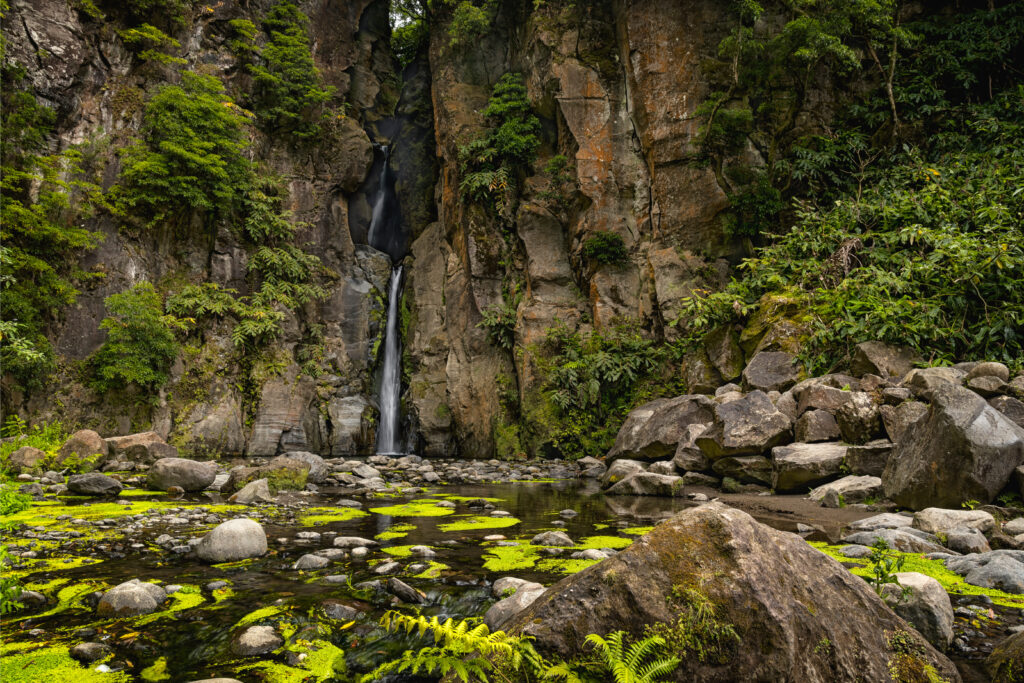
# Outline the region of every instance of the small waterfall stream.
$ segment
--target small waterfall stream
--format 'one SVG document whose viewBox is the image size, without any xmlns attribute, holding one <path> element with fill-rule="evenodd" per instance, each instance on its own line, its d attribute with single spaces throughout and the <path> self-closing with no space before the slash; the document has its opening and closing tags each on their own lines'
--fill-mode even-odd
<svg viewBox="0 0 1024 683">
<path fill-rule="evenodd" d="M 378 454 L 399 454 L 403 448 L 400 430 L 401 416 L 400 404 L 401 388 L 401 348 L 399 310 L 402 288 L 403 269 L 401 262 L 405 254 L 404 236 L 390 172 L 390 149 L 382 145 L 383 160 L 376 197 L 373 204 L 372 216 L 368 234 L 368 241 L 371 246 L 386 253 L 391 257 L 393 265 L 388 286 L 388 303 L 379 397 L 380 418 L 375 449 Z"/>
</svg>

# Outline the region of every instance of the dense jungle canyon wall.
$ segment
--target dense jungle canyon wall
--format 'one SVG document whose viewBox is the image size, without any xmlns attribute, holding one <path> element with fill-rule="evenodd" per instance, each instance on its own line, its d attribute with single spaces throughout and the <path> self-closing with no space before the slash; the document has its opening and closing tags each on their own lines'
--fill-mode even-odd
<svg viewBox="0 0 1024 683">
<path fill-rule="evenodd" d="M 816 135 L 832 140 L 832 123 L 851 101 L 894 85 L 885 48 L 901 18 L 954 11 L 937 5 L 892 6 L 881 42 L 835 26 L 847 43 L 825 49 L 780 85 L 770 71 L 749 85 L 743 41 L 780 49 L 764 37 L 794 18 L 787 2 L 750 16 L 727 3 L 699 0 L 397 2 L 426 27 L 416 40 L 393 43 L 388 2 L 330 0 L 174 3 L 11 0 L 4 17 L 5 55 L 5 89 L 5 105 L 22 89 L 56 114 L 39 156 L 79 149 L 81 175 L 105 189 L 128 188 L 91 212 L 61 211 L 62 220 L 102 234 L 94 248 L 70 245 L 58 260 L 79 294 L 56 302 L 16 335 L 44 335 L 54 354 L 25 367 L 5 360 L 2 409 L 28 420 L 59 419 L 112 433 L 151 428 L 194 450 L 255 456 L 301 449 L 336 455 L 374 451 L 376 383 L 391 261 L 365 244 L 383 156 L 373 143 L 389 144 L 407 250 L 402 310 L 405 433 L 415 453 L 472 457 L 591 454 L 606 450 L 627 409 L 644 399 L 690 390 L 707 392 L 737 376 L 758 350 L 798 350 L 811 327 L 795 295 L 754 293 L 758 306 L 732 298 L 739 320 L 692 307 L 691 295 L 724 289 L 741 258 L 751 256 L 766 227 L 792 224 L 794 188 L 814 193 L 813 181 L 795 181 L 788 149 Z M 246 189 L 215 206 L 158 206 L 138 195 L 161 187 L 126 149 L 136 140 L 160 152 L 158 95 L 168 83 L 190 87 L 187 72 L 214 77 L 226 87 L 212 99 L 236 114 Z M 145 281 L 154 284 L 160 313 L 181 326 L 167 342 L 165 378 L 102 372 L 108 331 L 132 317 L 112 310 L 109 298 Z M 1020 75 L 1004 67 L 1021 48 L 1014 33 L 998 55 L 1004 71 L 989 69 L 989 95 Z M 876 125 L 875 138 L 902 134 L 898 121 Z M 1019 15 L 997 3 L 1003 26 L 1019 26 Z M 32 199 L 47 183 L 25 181 L 17 190 Z M 822 262 L 842 252 L 840 240 L 820 247 Z M 89 187 L 74 186 L 71 206 L 85 205 Z M 868 65 L 859 71 L 834 66 L 842 60 Z"/>
</svg>

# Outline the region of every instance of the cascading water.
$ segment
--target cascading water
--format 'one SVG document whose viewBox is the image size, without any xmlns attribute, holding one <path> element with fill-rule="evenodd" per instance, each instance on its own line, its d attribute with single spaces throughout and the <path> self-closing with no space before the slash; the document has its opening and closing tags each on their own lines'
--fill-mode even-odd
<svg viewBox="0 0 1024 683">
<path fill-rule="evenodd" d="M 405 254 L 405 237 L 402 227 L 389 166 L 389 148 L 383 145 L 383 161 L 367 239 L 371 246 L 388 254 L 394 263 L 389 282 L 389 293 L 379 398 L 380 421 L 378 429 L 376 450 L 378 454 L 393 454 L 401 451 L 402 445 L 400 430 L 401 360 L 401 342 L 399 332 L 399 306 L 402 288 L 403 269 L 400 264 Z"/>
</svg>

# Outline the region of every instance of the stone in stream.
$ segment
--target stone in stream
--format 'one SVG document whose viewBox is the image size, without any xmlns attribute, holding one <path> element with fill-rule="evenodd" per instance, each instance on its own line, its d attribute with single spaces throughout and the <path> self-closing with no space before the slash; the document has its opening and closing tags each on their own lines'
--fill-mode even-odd
<svg viewBox="0 0 1024 683">
<path fill-rule="evenodd" d="M 303 462 L 309 466 L 309 471 L 307 476 L 307 480 L 315 484 L 321 483 L 328 477 L 329 471 L 327 464 L 322 457 L 313 453 L 303 451 L 287 452 L 287 458 Z"/>
<path fill-rule="evenodd" d="M 606 487 L 610 486 L 637 472 L 645 471 L 646 465 L 636 460 L 620 459 L 611 464 L 602 477 L 602 485 Z"/>
<path fill-rule="evenodd" d="M 231 644 L 231 651 L 238 656 L 249 656 L 266 654 L 271 652 L 284 644 L 284 640 L 276 633 L 274 626 L 268 625 L 257 625 L 249 627 L 238 636 Z"/>
<path fill-rule="evenodd" d="M 373 567 L 373 572 L 378 575 L 383 575 L 397 573 L 401 568 L 400 563 L 393 561 L 385 561 Z"/>
<path fill-rule="evenodd" d="M 326 616 L 329 618 L 341 621 L 349 621 L 358 617 L 362 613 L 354 607 L 333 599 L 329 599 L 321 603 L 321 608 Z"/>
<path fill-rule="evenodd" d="M 362 548 L 373 547 L 379 545 L 377 541 L 358 537 L 344 537 L 340 536 L 334 539 L 334 547 L 343 549 L 364 547 Z"/>
<path fill-rule="evenodd" d="M 411 555 L 412 555 L 426 559 L 432 559 L 436 556 L 436 552 L 428 546 L 420 545 L 416 545 L 409 549 Z"/>
<path fill-rule="evenodd" d="M 80 643 L 70 648 L 69 655 L 74 659 L 83 663 L 88 664 L 105 657 L 112 651 L 109 645 L 95 642 Z"/>
<path fill-rule="evenodd" d="M 116 586 L 102 595 L 97 606 L 97 613 L 106 616 L 133 616 L 147 614 L 157 610 L 166 599 L 167 595 L 163 588 L 154 584 L 142 582 L 137 579 L 133 579 Z"/>
<path fill-rule="evenodd" d="M 154 463 L 147 474 L 147 486 L 153 490 L 165 491 L 174 486 L 179 487 L 185 491 L 201 491 L 213 483 L 217 473 L 217 464 L 213 462 L 201 462 L 183 458 L 161 458 Z"/>
<path fill-rule="evenodd" d="M 413 604 L 421 604 L 426 601 L 426 595 L 420 591 L 414 588 L 394 577 L 389 577 L 386 584 L 387 591 L 405 602 Z"/>
<path fill-rule="evenodd" d="M 974 528 L 982 532 L 987 532 L 996 526 L 995 520 L 991 514 L 982 510 L 945 509 L 932 507 L 921 510 L 914 514 L 913 521 L 913 527 L 932 534 L 946 533 L 958 527 Z"/>
<path fill-rule="evenodd" d="M 484 615 L 484 622 L 492 631 L 497 629 L 515 615 L 520 613 L 536 601 L 546 590 L 544 586 L 537 583 L 523 582 L 514 586 L 510 585 L 506 588 L 514 590 L 513 594 L 500 600 L 491 606 Z"/>
<path fill-rule="evenodd" d="M 118 480 L 103 474 L 93 472 L 91 473 L 72 475 L 67 482 L 68 490 L 76 494 L 92 496 L 117 496 L 124 487 Z"/>
<path fill-rule="evenodd" d="M 197 558 L 212 564 L 259 557 L 267 553 L 267 539 L 262 525 L 250 519 L 242 518 L 222 523 L 205 535 L 195 547 Z"/>
<path fill-rule="evenodd" d="M 725 404 L 716 405 L 714 409 L 714 421 L 711 427 L 695 439 L 696 445 L 712 460 L 726 456 L 759 455 L 782 443 L 790 441 L 792 434 L 790 418 L 778 411 L 764 392 L 753 391 L 742 398 Z"/>
<path fill-rule="evenodd" d="M 617 434 L 615 442 L 607 457 L 608 462 L 624 459 L 652 461 L 672 457 L 679 443 L 686 435 L 686 427 L 693 423 L 707 423 L 711 421 L 714 402 L 706 395 L 694 394 L 670 398 L 658 399 L 638 407 L 631 411 Z"/>
<path fill-rule="evenodd" d="M 992 683 L 1020 683 L 1020 674 L 1024 660 L 1024 631 L 1019 631 L 997 644 L 991 653 L 985 661 L 985 669 L 991 677 Z"/>
<path fill-rule="evenodd" d="M 531 541 L 531 545 L 539 545 L 564 547 L 573 546 L 575 543 L 568 535 L 560 531 L 548 531 L 534 536 Z"/>
<path fill-rule="evenodd" d="M 312 570 L 324 568 L 329 565 L 331 561 L 328 558 L 313 554 L 304 554 L 293 564 L 292 568 L 296 570 Z"/>
<path fill-rule="evenodd" d="M 491 593 L 494 598 L 502 598 L 507 597 L 522 588 L 533 589 L 537 587 L 543 588 L 544 587 L 540 584 L 513 577 L 502 577 L 495 581 L 491 587 Z"/>
<path fill-rule="evenodd" d="M 166 443 L 160 435 L 153 431 L 128 435 L 108 438 L 106 442 L 109 448 L 109 454 L 113 459 L 124 460 L 142 464 L 151 464 L 162 458 L 175 458 L 179 456 L 177 448 Z"/>
<path fill-rule="evenodd" d="M 913 516 L 895 513 L 883 513 L 871 517 L 855 521 L 849 525 L 852 530 L 859 531 L 872 531 L 878 529 L 890 529 L 906 527 L 911 527 L 913 524 Z"/>
<path fill-rule="evenodd" d="M 683 493 L 683 482 L 682 477 L 651 472 L 636 472 L 624 478 L 607 489 L 606 495 L 626 495 L 672 497 L 681 497 Z"/>
<path fill-rule="evenodd" d="M 271 492 L 266 478 L 262 478 L 248 483 L 243 488 L 232 495 L 228 499 L 230 503 L 249 505 L 257 503 L 273 503 L 275 499 Z"/>
<path fill-rule="evenodd" d="M 837 502 L 844 504 L 864 502 L 866 499 L 880 497 L 882 485 L 880 477 L 850 475 L 817 487 L 809 492 L 808 497 L 812 500 L 825 503 L 826 497 L 835 498 Z M 826 504 L 826 507 L 839 507 L 839 505 Z"/>
<path fill-rule="evenodd" d="M 354 508 L 359 509 L 363 508 L 363 504 L 357 501 L 352 500 L 348 499 L 340 499 L 335 501 L 334 505 L 338 507 Z"/>
<path fill-rule="evenodd" d="M 956 683 L 961 680 L 954 665 L 890 610 L 867 583 L 796 536 L 756 522 L 750 515 L 719 503 L 709 503 L 683 511 L 655 527 L 647 536 L 613 557 L 566 578 L 547 590 L 522 612 L 494 626 L 514 635 L 531 635 L 541 656 L 570 660 L 586 652 L 586 634 L 622 630 L 639 634 L 648 623 L 674 624 L 693 604 L 676 598 L 679 586 L 694 586 L 713 609 L 715 621 L 733 626 L 741 641 L 724 643 L 723 659 L 684 658 L 674 674 L 674 680 L 767 681 L 890 681 L 889 667 L 894 655 L 891 639 L 897 631 L 910 643 L 914 664 L 935 666 L 936 674 Z M 808 651 L 826 639 L 830 644 L 828 657 L 812 656 Z"/>
<path fill-rule="evenodd" d="M 908 622 L 936 648 L 944 650 L 952 643 L 954 616 L 953 609 L 948 595 L 940 583 L 934 578 L 915 572 L 897 572 L 895 576 L 900 585 L 888 584 L 883 585 L 882 597 L 898 615 Z M 909 593 L 904 594 L 903 588 L 909 589 Z"/>
<path fill-rule="evenodd" d="M 898 529 L 879 529 L 871 531 L 860 531 L 846 536 L 841 539 L 843 543 L 848 543 L 869 546 L 873 546 L 879 538 L 885 541 L 891 548 L 904 552 L 920 553 L 947 552 L 945 548 L 938 543 L 938 539 L 927 534 L 923 536 L 915 534 L 913 529 L 906 528 Z"/>
<path fill-rule="evenodd" d="M 285 456 L 277 456 L 265 465 L 254 467 L 236 467 L 231 469 L 229 478 L 222 490 L 226 493 L 237 491 L 244 487 L 247 483 L 263 478 L 267 479 L 270 490 L 273 494 L 282 490 L 303 490 L 306 485 L 310 467 L 308 463 Z"/>
</svg>

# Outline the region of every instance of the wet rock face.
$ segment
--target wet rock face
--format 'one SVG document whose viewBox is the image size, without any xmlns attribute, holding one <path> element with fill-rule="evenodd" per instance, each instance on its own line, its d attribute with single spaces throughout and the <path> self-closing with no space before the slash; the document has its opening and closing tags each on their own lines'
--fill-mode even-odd
<svg viewBox="0 0 1024 683">
<path fill-rule="evenodd" d="M 1009 481 L 1015 468 L 1024 463 L 1024 430 L 986 403 L 984 399 L 968 389 L 949 382 L 940 382 L 929 390 L 932 402 L 924 416 L 908 427 L 895 447 L 882 478 L 886 496 L 898 504 L 913 509 L 929 507 L 959 508 L 962 501 L 973 500 L 989 503 Z"/>
<path fill-rule="evenodd" d="M 728 652 L 723 664 L 702 663 L 695 657 L 684 659 L 672 680 L 774 680 L 835 681 L 888 680 L 888 663 L 893 654 L 889 639 L 900 630 L 920 647 L 920 658 L 950 682 L 961 680 L 954 666 L 882 602 L 869 585 L 795 536 L 760 525 L 747 514 L 716 502 L 684 511 L 660 525 L 628 549 L 553 586 L 524 611 L 505 624 L 506 630 L 534 636 L 539 651 L 570 659 L 583 653 L 585 634 L 623 629 L 639 634 L 645 625 L 659 622 L 674 623 L 686 606 L 672 599 L 674 586 L 699 587 L 715 607 L 717 618 L 734 626 L 742 644 Z M 813 653 L 814 645 L 826 638 L 831 644 L 830 656 Z"/>
</svg>

